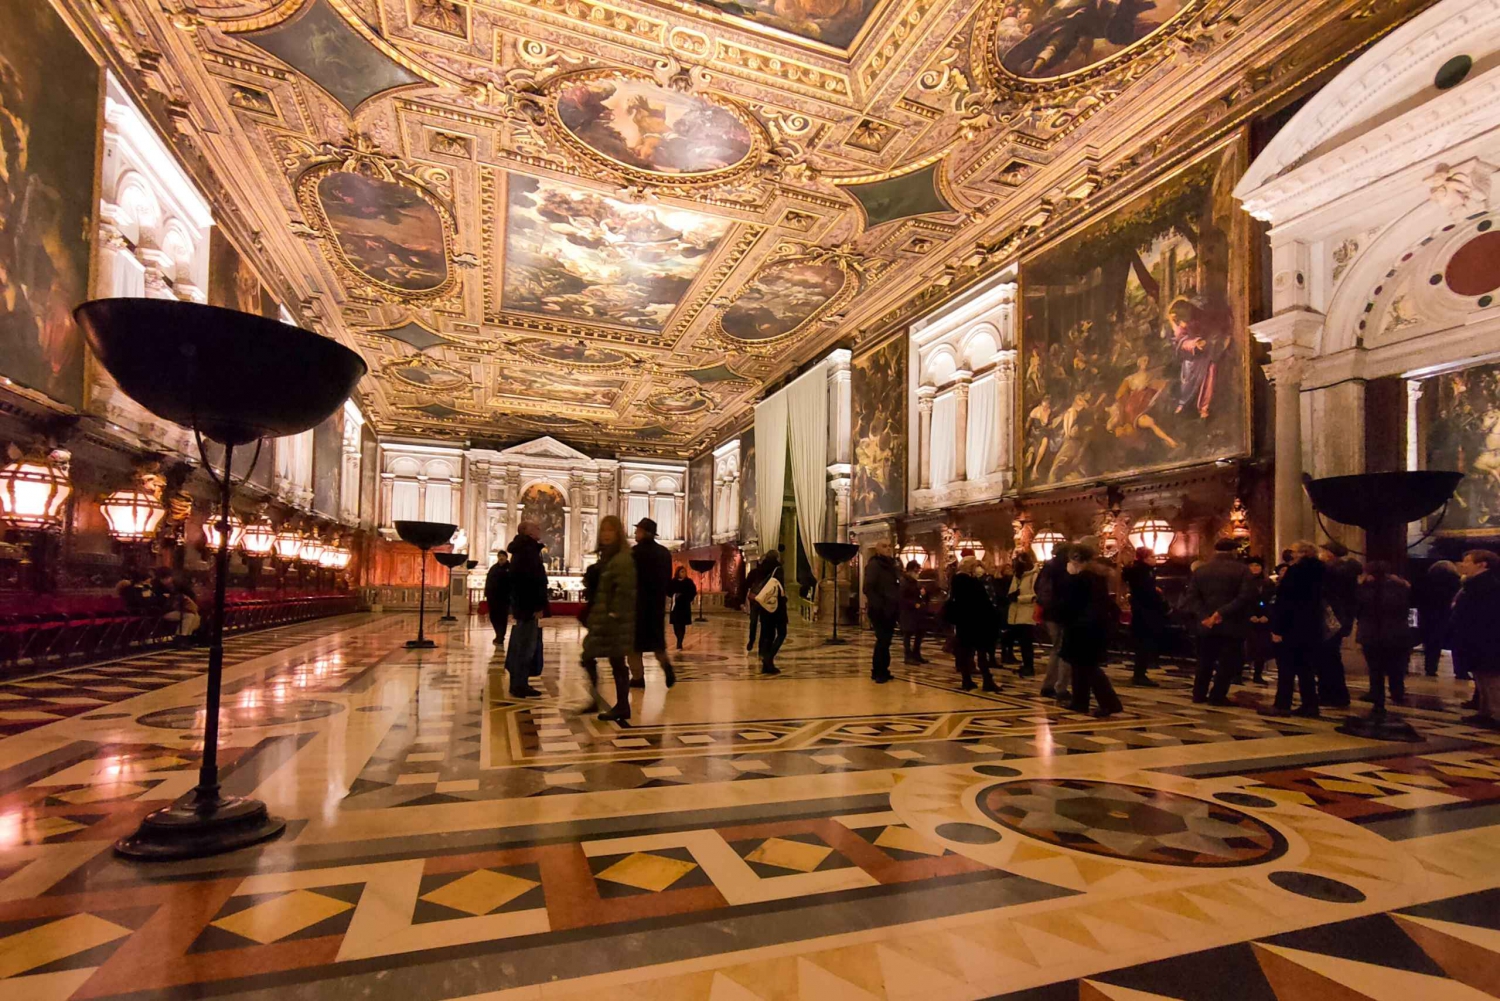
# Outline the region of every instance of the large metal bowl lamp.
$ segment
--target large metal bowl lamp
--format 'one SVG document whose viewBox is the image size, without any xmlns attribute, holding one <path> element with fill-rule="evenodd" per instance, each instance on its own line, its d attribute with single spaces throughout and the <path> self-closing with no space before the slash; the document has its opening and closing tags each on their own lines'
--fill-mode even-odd
<svg viewBox="0 0 1500 1001">
<path fill-rule="evenodd" d="M 469 562 L 467 553 L 450 551 L 445 553 L 434 553 L 433 557 L 438 563 L 451 571 L 465 565 Z M 452 612 L 452 581 L 450 577 L 446 598 L 446 607 L 445 614 L 440 618 L 439 622 L 457 622 L 456 618 Z M 458 538 L 464 533 L 461 528 L 454 538 Z M 467 539 L 461 539 L 465 544 Z"/>
<path fill-rule="evenodd" d="M 331 340 L 282 322 L 220 308 L 169 299 L 99 299 L 79 306 L 73 312 L 93 352 L 124 393 L 158 416 L 194 430 L 205 468 L 220 486 L 218 531 L 227 539 L 230 529 L 234 447 L 269 437 L 295 435 L 316 426 L 342 406 L 367 368 L 358 355 Z M 230 546 L 217 550 L 213 607 L 209 622 L 206 710 L 202 757 L 197 787 L 166 808 L 147 814 L 138 829 L 115 844 L 119 855 L 142 860 L 173 860 L 200 857 L 238 849 L 278 835 L 286 825 L 257 800 L 222 795 L 217 764 L 223 661 L 223 632 Z M 202 441 L 205 437 L 223 444 L 222 473 L 215 474 Z M 117 510 L 122 514 L 141 509 L 134 499 Z"/>
<path fill-rule="evenodd" d="M 859 551 L 858 545 L 845 542 L 814 542 L 814 549 L 819 556 L 837 567 L 851 560 Z M 831 637 L 824 641 L 826 645 L 845 645 L 847 641 L 839 637 L 837 629 L 839 613 L 838 590 L 838 574 L 836 569 L 833 578 L 834 583 L 833 606 L 834 611 Z"/>
<path fill-rule="evenodd" d="M 693 558 L 688 561 L 690 568 L 701 574 L 706 574 L 712 571 L 718 565 L 716 560 L 704 558 Z M 704 594 L 705 588 L 699 588 L 699 608 L 696 622 L 702 622 L 707 621 L 704 612 Z"/>
<path fill-rule="evenodd" d="M 421 549 L 418 633 L 416 638 L 407 642 L 406 647 L 413 649 L 426 649 L 437 645 L 425 636 L 426 557 L 429 550 L 449 542 L 457 528 L 455 524 L 402 520 L 393 522 L 400 539 Z"/>
</svg>

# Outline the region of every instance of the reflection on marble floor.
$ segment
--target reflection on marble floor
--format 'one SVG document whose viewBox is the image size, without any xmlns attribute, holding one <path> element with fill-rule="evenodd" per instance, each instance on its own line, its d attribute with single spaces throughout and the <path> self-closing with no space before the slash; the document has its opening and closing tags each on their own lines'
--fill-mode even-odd
<svg viewBox="0 0 1500 1001">
<path fill-rule="evenodd" d="M 1500 735 L 1464 726 L 1453 679 L 1414 679 L 1423 745 L 1379 745 L 1334 733 L 1334 723 L 1261 718 L 1266 689 L 1241 689 L 1228 709 L 1192 705 L 1186 675 L 1167 672 L 1161 689 L 1120 688 L 1128 711 L 1103 722 L 1037 699 L 1035 683 L 1007 674 L 1000 694 L 961 693 L 950 662 L 905 669 L 886 687 L 868 683 L 868 641 L 828 648 L 814 632 L 795 628 L 774 679 L 743 654 L 743 619 L 725 614 L 692 629 L 670 694 L 654 664 L 632 728 L 598 722 L 579 667 L 576 623 L 549 622 L 542 699 L 510 700 L 487 628 L 439 631 L 437 651 L 405 651 L 413 616 L 350 616 L 236 638 L 229 645 L 222 756 L 228 792 L 257 795 L 290 821 L 286 835 L 268 845 L 199 862 L 150 867 L 116 860 L 108 848 L 146 813 L 191 788 L 201 748 L 202 653 L 178 650 L 0 685 L 0 975 L 17 999 L 76 998 L 597 998 L 746 1001 L 942 998 L 1294 1001 L 1311 998 L 1442 999 L 1500 995 Z"/>
</svg>

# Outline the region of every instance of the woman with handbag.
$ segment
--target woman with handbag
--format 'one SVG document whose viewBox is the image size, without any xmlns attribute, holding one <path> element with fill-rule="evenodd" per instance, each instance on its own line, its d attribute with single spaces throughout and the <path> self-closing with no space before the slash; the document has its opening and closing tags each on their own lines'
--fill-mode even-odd
<svg viewBox="0 0 1500 1001">
<path fill-rule="evenodd" d="M 775 657 L 787 635 L 788 617 L 786 593 L 783 582 L 779 554 L 774 552 L 767 554 L 762 566 L 769 565 L 769 571 L 754 600 L 760 607 L 760 642 L 759 651 L 762 663 L 761 674 L 776 675 L 781 673 L 775 665 Z"/>
<path fill-rule="evenodd" d="M 1013 560 L 1009 588 L 1009 601 L 1007 609 L 1007 623 L 1008 635 L 1019 649 L 1021 660 L 1019 676 L 1025 678 L 1034 677 L 1035 624 L 1038 614 L 1035 592 L 1035 584 L 1038 571 L 1037 563 L 1029 552 L 1017 552 Z"/>
<path fill-rule="evenodd" d="M 598 563 L 602 568 L 585 624 L 588 631 L 583 647 L 584 662 L 607 659 L 613 675 L 617 700 L 611 709 L 599 714 L 599 719 L 627 726 L 631 713 L 629 700 L 630 672 L 626 657 L 634 649 L 636 585 L 636 570 L 619 518 L 612 515 L 601 519 L 598 529 Z"/>
</svg>

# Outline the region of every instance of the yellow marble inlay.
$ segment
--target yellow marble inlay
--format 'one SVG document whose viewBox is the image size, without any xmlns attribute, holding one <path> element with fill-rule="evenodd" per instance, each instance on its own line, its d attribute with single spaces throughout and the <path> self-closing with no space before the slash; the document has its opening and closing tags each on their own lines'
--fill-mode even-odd
<svg viewBox="0 0 1500 1001">
<path fill-rule="evenodd" d="M 905 826 L 894 825 L 886 828 L 873 843 L 879 847 L 932 856 L 942 856 L 946 849 L 928 840 Z"/>
<path fill-rule="evenodd" d="M 598 874 L 597 878 L 653 892 L 661 892 L 697 867 L 695 863 L 642 853 L 635 853 L 630 855 Z"/>
<path fill-rule="evenodd" d="M 60 794 L 54 798 L 75 805 L 134 798 L 147 791 L 148 787 L 132 783 L 118 783 L 96 785 Z"/>
<path fill-rule="evenodd" d="M 1318 778 L 1313 781 L 1319 786 L 1327 791 L 1358 795 L 1378 796 L 1384 794 L 1383 790 L 1378 787 L 1368 783 L 1344 780 Z"/>
<path fill-rule="evenodd" d="M 214 926 L 262 944 L 269 944 L 296 933 L 353 908 L 350 903 L 304 890 L 297 890 L 282 896 L 266 901 L 212 922 Z"/>
<path fill-rule="evenodd" d="M 830 847 L 809 844 L 777 838 L 770 838 L 745 857 L 746 861 L 781 868 L 791 869 L 806 873 L 815 871 L 832 852 Z"/>
<path fill-rule="evenodd" d="M 23 827 L 28 840 L 41 840 L 81 830 L 88 826 L 64 817 L 53 817 L 38 818 Z"/>
<path fill-rule="evenodd" d="M 472 872 L 423 895 L 422 900 L 478 916 L 497 910 L 539 885 L 534 881 L 486 869 Z"/>
<path fill-rule="evenodd" d="M 66 958 L 129 935 L 131 930 L 88 913 L 76 914 L 0 939 L 0 978 L 7 978 Z"/>
</svg>

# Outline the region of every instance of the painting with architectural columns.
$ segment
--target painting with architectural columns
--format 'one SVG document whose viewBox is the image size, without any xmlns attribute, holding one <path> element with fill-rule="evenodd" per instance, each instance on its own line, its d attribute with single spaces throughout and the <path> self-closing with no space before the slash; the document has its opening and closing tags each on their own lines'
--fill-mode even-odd
<svg viewBox="0 0 1500 1001">
<path fill-rule="evenodd" d="M 1242 143 L 1235 138 L 1089 226 L 1021 264 L 1023 305 L 1021 363 L 1023 434 L 1022 482 L 1032 488 L 1199 463 L 1244 454 L 1248 446 L 1247 224 L 1231 193 L 1245 163 Z"/>
<path fill-rule="evenodd" d="M 855 521 L 900 513 L 905 509 L 906 467 L 906 398 L 907 338 L 903 335 L 852 361 L 851 408 L 853 443 L 853 471 L 851 485 L 851 516 Z"/>
<path fill-rule="evenodd" d="M 756 517 L 756 464 L 755 433 L 753 425 L 741 433 L 739 511 L 740 541 L 745 541 L 758 536 Z"/>
<path fill-rule="evenodd" d="M 1460 471 L 1466 475 L 1447 510 L 1440 530 L 1442 534 L 1500 536 L 1500 365 L 1488 365 L 1445 374 L 1425 383 L 1419 405 L 1418 431 L 1422 445 L 1423 468 Z"/>
<path fill-rule="evenodd" d="M 536 483 L 526 488 L 520 499 L 523 519 L 537 522 L 541 531 L 541 540 L 545 548 L 542 559 L 549 564 L 554 560 L 563 561 L 565 557 L 566 523 L 566 500 L 562 491 L 555 486 L 545 483 Z"/>
<path fill-rule="evenodd" d="M 12 381 L 72 407 L 82 407 L 84 341 L 72 318 L 71 308 L 89 297 L 90 268 L 101 99 L 100 70 L 47 0 L 36 3 L 0 3 L 0 364 Z"/>
<path fill-rule="evenodd" d="M 693 547 L 712 545 L 712 509 L 714 470 L 714 458 L 712 453 L 706 453 L 691 461 L 688 472 L 688 507 L 688 546 Z"/>
</svg>

